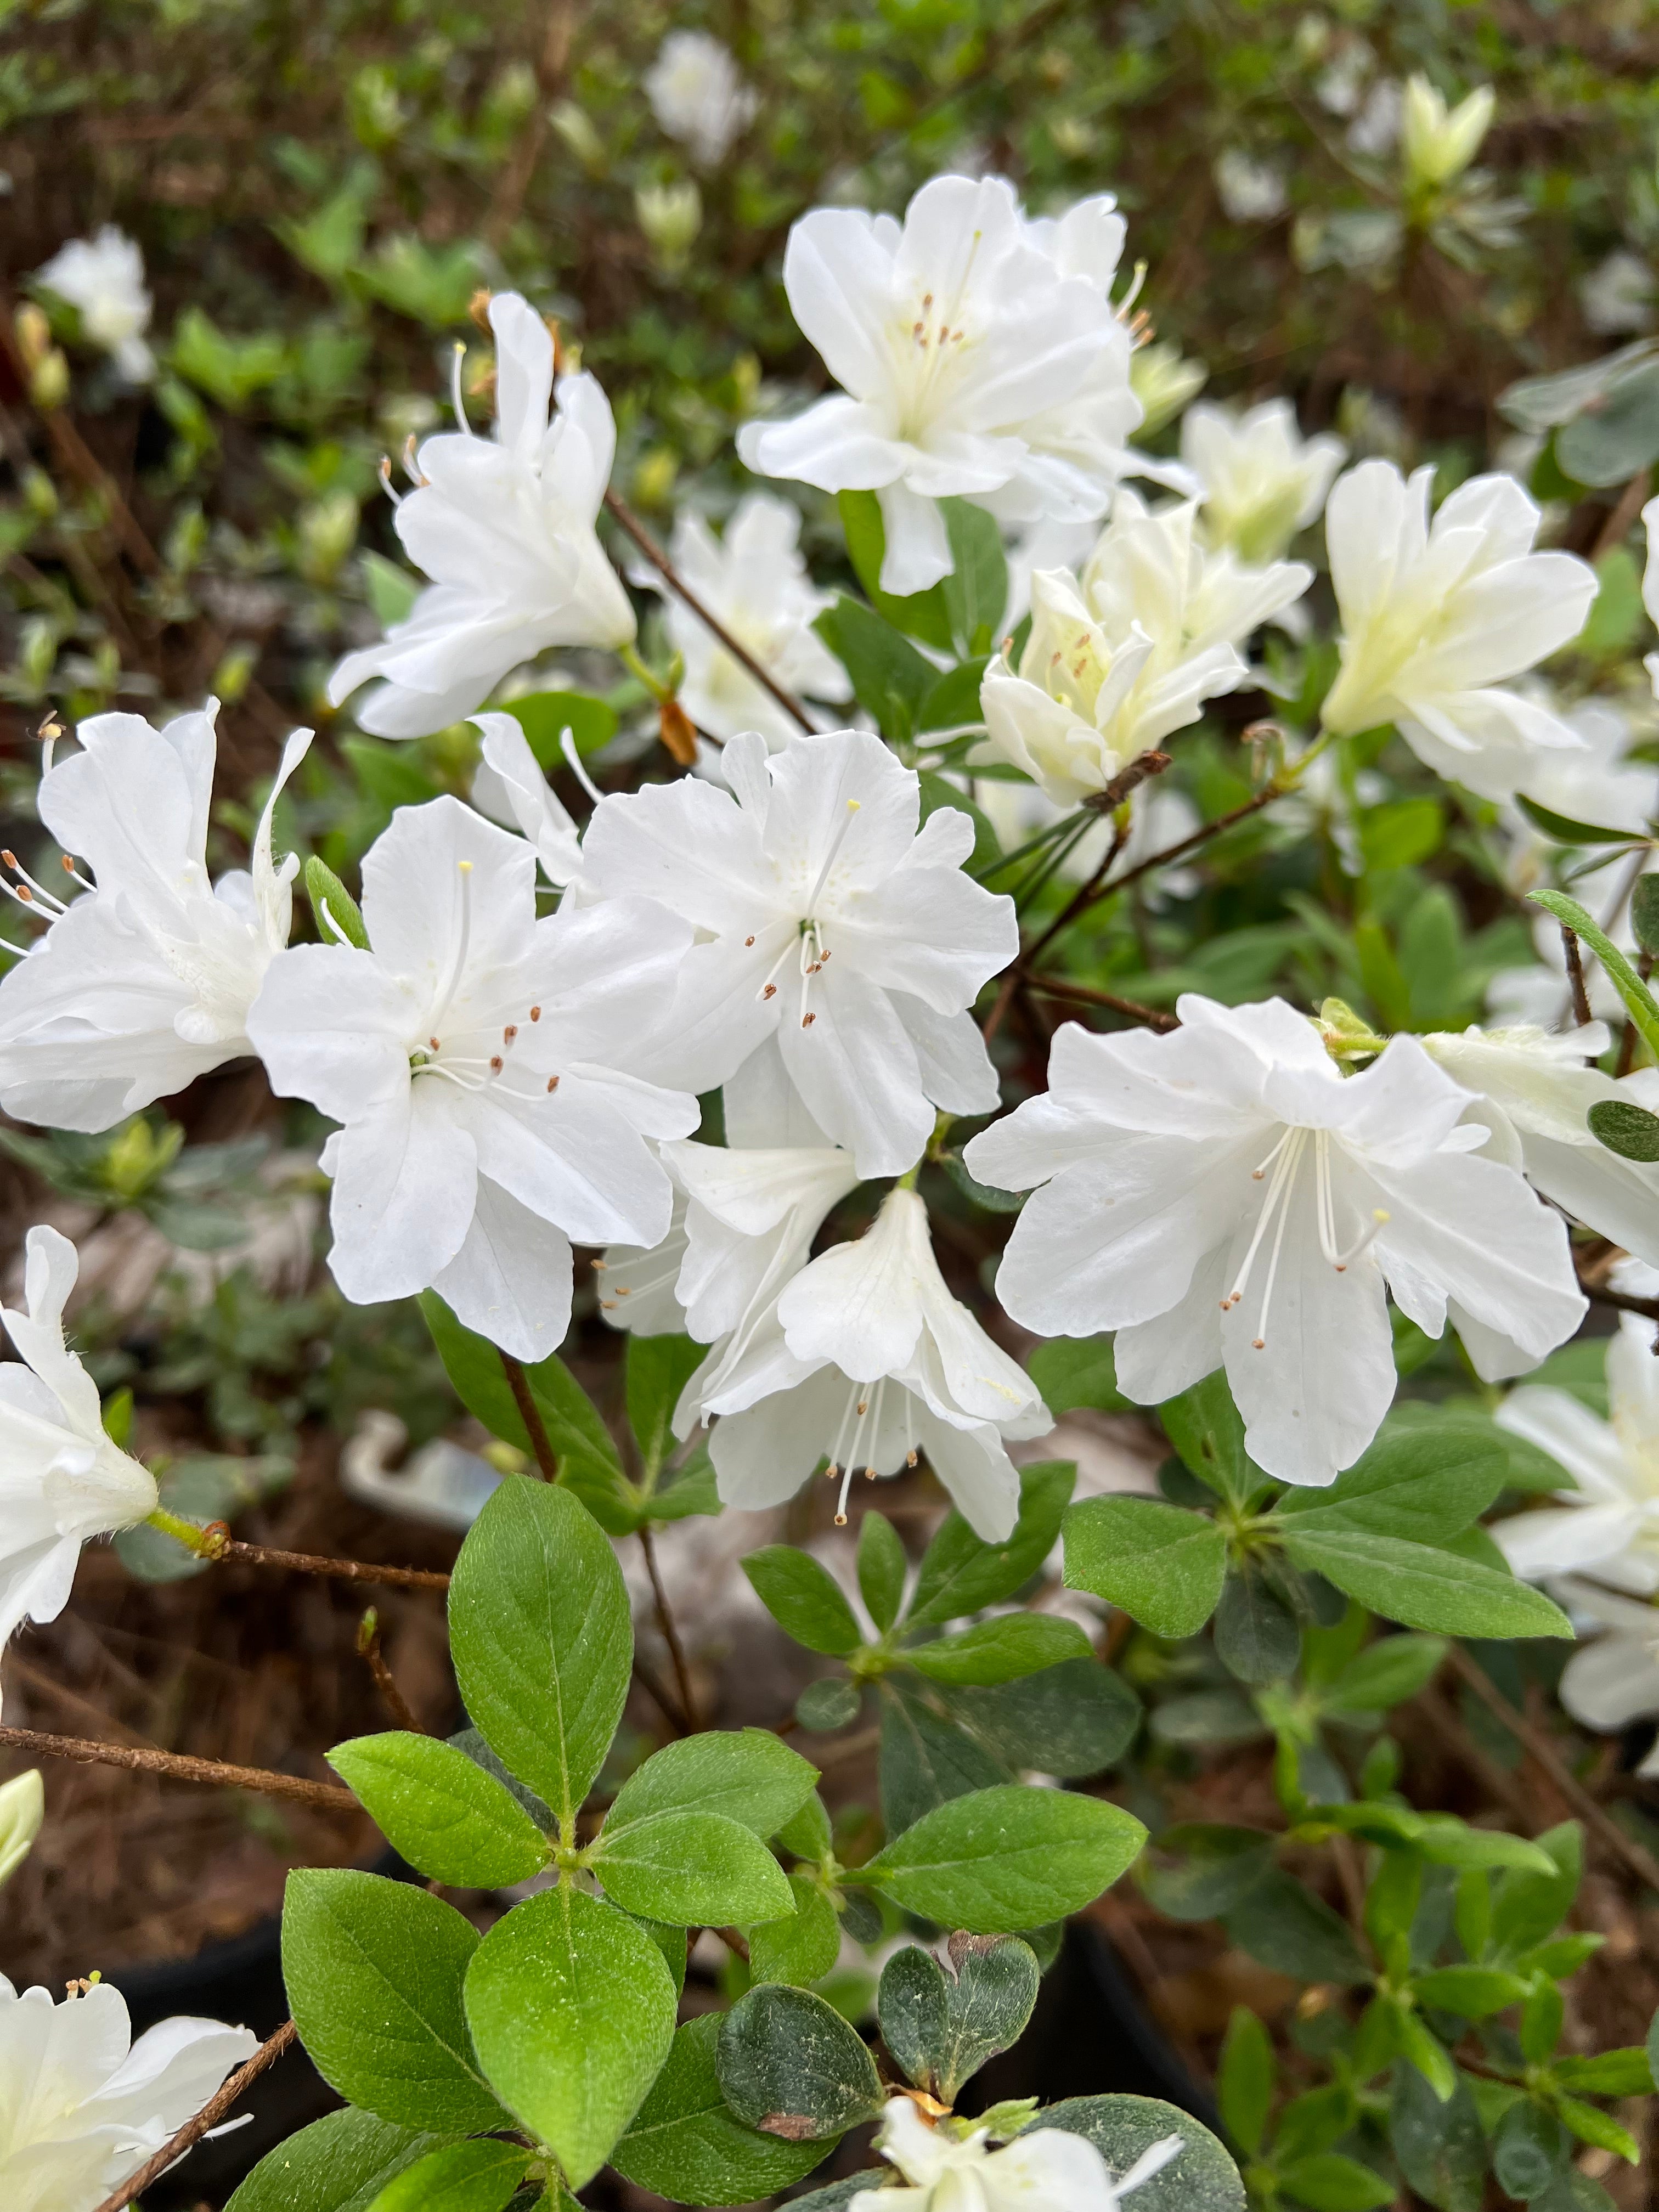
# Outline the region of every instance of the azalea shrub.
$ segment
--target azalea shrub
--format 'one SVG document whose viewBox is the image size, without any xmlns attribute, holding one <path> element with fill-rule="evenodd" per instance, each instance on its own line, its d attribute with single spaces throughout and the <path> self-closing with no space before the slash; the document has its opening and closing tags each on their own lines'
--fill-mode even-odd
<svg viewBox="0 0 1659 2212">
<path fill-rule="evenodd" d="M 250 1569 L 442 1591 L 456 1725 L 423 1732 L 362 1626 L 396 1728 L 330 1744 L 331 1782 L 9 1729 L 9 1746 L 362 1809 L 396 1861 L 293 1867 L 281 1927 L 290 2026 L 269 2040 L 194 2020 L 131 2038 L 115 1990 L 0 1992 L 0 2177 L 25 2205 L 119 2212 L 296 2039 L 342 2107 L 270 2150 L 231 2198 L 237 2212 L 493 2212 L 629 2186 L 675 2203 L 1093 2212 L 1482 2204 L 1607 2212 L 1659 2039 L 1604 2034 L 1577 2002 L 1596 1960 L 1585 1861 L 1659 1887 L 1646 1722 L 1658 1715 L 1659 906 L 1656 881 L 1659 404 L 1643 264 L 1602 239 L 1556 330 L 1531 306 L 1498 89 L 1469 67 L 1400 70 L 1350 26 L 1298 25 L 1273 100 L 1203 171 L 1233 234 L 1284 219 L 1297 328 L 1342 302 L 1409 357 L 1434 288 L 1490 389 L 1496 436 L 1381 403 L 1355 367 L 1212 399 L 1176 333 L 1193 252 L 1055 111 L 1042 148 L 966 143 L 1023 84 L 1031 27 L 945 6 L 872 31 L 858 123 L 811 152 L 803 118 L 857 43 L 815 17 L 771 81 L 752 46 L 676 24 L 628 80 L 625 41 L 556 15 L 527 82 L 471 82 L 482 31 L 464 17 L 350 77 L 351 165 L 283 139 L 278 242 L 328 301 L 303 329 L 232 337 L 113 224 L 52 239 L 5 337 L 13 701 L 39 749 L 8 769 L 0 1139 L 36 1207 L 0 1320 L 0 1637 L 59 1619 L 94 1539 L 149 1581 Z M 981 2069 L 1019 2047 L 1068 1928 L 1133 1896 L 1168 1924 L 1208 1927 L 1286 1991 L 1279 2034 L 1241 2005 L 1188 2110 L 1143 2095 L 983 2097 Z M 297 1554 L 253 1540 L 307 1438 L 372 1408 L 421 1437 L 472 1424 L 453 1571 Z M 776 1663 L 767 1726 L 720 1727 L 677 1623 L 661 1562 L 725 1512 Z M 181 1315 L 147 1367 L 87 1296 L 72 1226 L 125 1216 L 164 1247 Z M 540 259 L 528 209 L 555 162 L 580 170 L 567 211 L 629 215 L 658 285 L 689 301 L 678 339 L 586 251 Z M 418 124 L 495 184 L 462 237 L 386 227 Z M 1415 1727 L 1433 1725 L 1488 1794 L 1467 1819 L 1413 1786 Z M 240 1069 L 269 1138 L 188 1142 L 205 1083 Z M 33 1769 L 0 1790 L 0 1881 L 52 1815 Z M 1367 202 L 1316 196 L 1302 174 L 1308 94 Z M 1053 88 L 1102 69 L 1099 39 L 1056 16 Z M 219 1448 L 185 1462 L 155 1443 L 164 1404 Z M 3 97 L 46 100 L 46 39 Z M 288 1259 L 248 1226 L 276 1206 Z M 867 1808 L 832 1778 L 863 1759 Z"/>
</svg>

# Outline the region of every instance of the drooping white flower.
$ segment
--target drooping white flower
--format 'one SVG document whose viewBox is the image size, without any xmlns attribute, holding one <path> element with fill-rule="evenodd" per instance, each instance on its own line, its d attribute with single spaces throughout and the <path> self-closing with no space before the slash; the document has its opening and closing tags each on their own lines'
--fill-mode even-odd
<svg viewBox="0 0 1659 2212">
<path fill-rule="evenodd" d="M 210 880 L 204 859 L 215 769 L 216 701 L 179 718 L 156 732 L 137 715 L 109 713 L 79 725 L 80 753 L 48 769 L 38 789 L 39 814 L 65 851 L 90 866 L 94 887 L 67 904 L 27 877 L 13 894 L 52 927 L 0 982 L 0 1105 L 17 1118 L 64 1128 L 97 1132 L 248 1050 L 247 1012 L 270 961 L 289 941 L 295 856 L 276 866 L 270 845 L 276 799 L 312 741 L 309 731 L 291 735 L 253 842 L 250 868 Z"/>
<path fill-rule="evenodd" d="M 887 2102 L 875 2145 L 909 2185 L 860 2191 L 851 2198 L 848 2212 L 1117 2212 L 1121 2201 L 1170 2164 L 1182 2151 L 1182 2137 L 1173 2135 L 1152 2144 L 1121 2177 L 1114 2177 L 1097 2148 L 1085 2137 L 1041 2124 L 1042 2116 L 1010 2142 L 992 2149 L 985 2128 L 962 2134 L 930 2124 L 915 2102 L 901 2095 Z"/>
<path fill-rule="evenodd" d="M 945 1284 L 933 1252 L 925 1206 L 914 1191 L 896 1187 L 864 1237 L 833 1247 L 795 1273 L 766 1306 L 750 1313 L 737 1337 L 720 1341 L 687 1385 L 676 1424 L 687 1433 L 693 1419 L 717 1418 L 709 1449 L 724 1501 L 746 1508 L 775 1504 L 793 1493 L 826 1454 L 842 1483 L 838 1517 L 845 1519 L 847 1490 L 856 1469 L 873 1476 L 893 1474 L 923 1453 L 969 1524 L 986 1541 L 1003 1541 L 1018 1518 L 1018 1482 L 1004 1441 L 1046 1432 L 1053 1419 L 1027 1375 L 991 1340 Z"/>
<path fill-rule="evenodd" d="M 852 696 L 848 673 L 811 627 L 817 616 L 833 603 L 834 594 L 814 588 L 799 549 L 799 513 L 791 503 L 765 494 L 750 494 L 740 502 L 718 539 L 701 515 L 686 508 L 677 518 L 670 547 L 673 564 L 700 599 L 781 686 L 796 696 L 842 703 Z M 670 643 L 684 660 L 680 702 L 697 727 L 722 740 L 758 730 L 775 749 L 787 742 L 799 726 L 653 570 L 640 569 L 632 578 L 636 584 L 661 593 Z"/>
<path fill-rule="evenodd" d="M 1453 109 L 1426 76 L 1418 71 L 1406 81 L 1401 120 L 1401 161 L 1409 184 L 1419 188 L 1441 189 L 1468 167 L 1489 128 L 1497 100 L 1492 86 L 1480 86 Z"/>
<path fill-rule="evenodd" d="M 518 294 L 494 296 L 489 315 L 496 343 L 495 434 L 480 438 L 466 426 L 457 356 L 455 410 L 462 429 L 428 439 L 417 451 L 417 487 L 398 504 L 396 530 L 413 563 L 434 580 L 380 643 L 346 654 L 330 679 L 329 699 L 337 707 L 371 678 L 385 679 L 355 714 L 361 727 L 388 738 L 427 735 L 470 714 L 513 668 L 556 646 L 622 647 L 636 635 L 632 606 L 593 530 L 611 471 L 615 426 L 605 395 L 590 374 L 554 377 L 554 344 L 549 328 Z"/>
<path fill-rule="evenodd" d="M 985 891 L 962 871 L 973 843 L 969 817 L 945 808 L 920 827 L 920 782 L 873 734 L 844 732 L 793 738 L 775 755 L 755 733 L 728 742 L 720 763 L 728 790 L 696 777 L 604 799 L 583 837 L 583 896 L 653 899 L 695 926 L 700 939 L 687 956 L 651 1066 L 663 1082 L 700 1093 L 732 1077 L 750 1054 L 775 1035 L 790 1079 L 830 1139 L 854 1152 L 860 1176 L 902 1173 L 921 1153 L 939 1108 L 963 1114 L 992 1110 L 997 1080 L 969 1009 L 982 984 L 1015 956 L 1018 938 L 1011 901 Z"/>
<path fill-rule="evenodd" d="M 1195 508 L 1190 502 L 1149 513 L 1134 493 L 1125 489 L 1079 580 L 1062 571 L 1040 572 L 1032 578 L 1032 624 L 1017 673 L 1000 653 L 988 667 L 980 694 L 988 735 L 974 759 L 1004 761 L 1025 771 L 1056 804 L 1071 807 L 1099 791 L 1139 753 L 1199 719 L 1205 699 L 1237 689 L 1249 672 L 1238 645 L 1306 590 L 1313 572 L 1300 562 L 1246 568 L 1229 548 L 1206 552 L 1194 532 Z"/>
<path fill-rule="evenodd" d="M 1316 520 L 1347 450 L 1342 440 L 1328 433 L 1302 439 L 1291 403 L 1276 398 L 1238 414 L 1228 407 L 1201 402 L 1190 406 L 1182 422 L 1181 457 L 1202 485 L 1200 520 L 1205 536 L 1213 544 L 1231 546 L 1245 562 L 1268 562 L 1281 557 L 1297 532 Z"/>
<path fill-rule="evenodd" d="M 90 2212 L 207 2104 L 230 2072 L 254 2055 L 259 2039 L 247 2029 L 182 2016 L 162 2021 L 133 2044 L 127 2004 L 115 1988 L 100 1981 L 58 2003 L 43 1986 L 19 1990 L 0 1976 L 0 2197 L 9 2212 Z"/>
<path fill-rule="evenodd" d="M 691 933 L 672 915 L 628 896 L 536 919 L 534 855 L 526 845 L 448 797 L 400 811 L 362 862 L 362 914 L 372 948 L 297 946 L 272 965 L 249 1026 L 277 1094 L 305 1097 L 340 1124 L 322 1162 L 332 1177 L 331 1271 L 348 1298 L 369 1304 L 434 1287 L 467 1325 L 520 1358 L 535 1359 L 556 1348 L 569 1322 L 571 1241 L 656 1243 L 668 1225 L 672 1194 L 647 1139 L 683 1136 L 697 1122 L 696 1100 L 639 1079 L 634 1063 L 668 999 Z"/>
<path fill-rule="evenodd" d="M 1517 1170 L 1470 1152 L 1485 1140 L 1478 1127 L 1458 1127 L 1472 1096 L 1435 1066 L 1413 1037 L 1396 1037 L 1363 1073 L 1342 1077 L 1311 1025 L 1281 1000 L 1231 1009 L 1192 994 L 1177 1001 L 1182 1027 L 1169 1034 L 1097 1035 L 1066 1024 L 1052 1045 L 1048 1090 L 974 1139 L 964 1156 L 972 1174 L 995 1188 L 1036 1189 L 1018 1220 L 998 1277 L 998 1293 L 1013 1318 L 1048 1335 L 1115 1330 L 1119 1386 L 1140 1403 L 1159 1403 L 1224 1365 L 1257 1464 L 1285 1482 L 1325 1485 L 1364 1452 L 1392 1401 L 1396 1380 L 1386 1293 L 1425 1332 L 1438 1336 L 1450 1315 L 1479 1372 L 1490 1380 L 1532 1366 L 1575 1329 L 1587 1306 L 1575 1283 L 1564 1222 L 1529 1191 Z"/>
<path fill-rule="evenodd" d="M 1655 320 L 1655 284 L 1653 270 L 1644 259 L 1623 246 L 1612 251 L 1581 281 L 1578 289 L 1581 308 L 1588 328 L 1601 337 L 1627 336 L 1650 329 Z"/>
<path fill-rule="evenodd" d="M 758 111 L 758 94 L 744 82 L 731 51 L 708 33 L 696 29 L 670 33 L 641 82 L 659 125 L 667 136 L 685 145 L 698 165 L 708 170 L 717 167 Z"/>
<path fill-rule="evenodd" d="M 40 282 L 78 310 L 85 337 L 111 356 L 123 375 L 131 383 L 147 382 L 154 374 L 155 359 L 144 336 L 151 319 L 152 300 L 145 284 L 143 256 L 137 243 L 114 226 L 105 225 L 93 239 L 69 240 L 37 273 Z"/>
<path fill-rule="evenodd" d="M 3 1885 L 24 1862 L 44 1822 L 45 1798 L 43 1782 L 39 1770 L 28 1770 L 0 1786 L 0 1885 Z"/>
<path fill-rule="evenodd" d="M 1487 798 L 1504 798 L 1534 775 L 1541 750 L 1580 748 L 1573 730 L 1545 704 L 1503 685 L 1568 642 L 1582 628 L 1598 587 L 1595 571 L 1571 554 L 1532 551 L 1540 511 L 1511 477 L 1485 474 L 1458 486 L 1429 521 L 1431 467 L 1417 470 L 1407 483 L 1393 464 L 1372 459 L 1342 477 L 1329 496 L 1325 520 L 1332 577 L 1342 621 L 1341 670 L 1322 709 L 1326 729 L 1345 736 L 1392 720 L 1426 765 Z"/>
<path fill-rule="evenodd" d="M 25 1313 L 0 1310 L 0 1319 L 20 1360 L 0 1363 L 0 1645 L 13 1634 L 25 1618 L 41 1622 L 57 1618 L 69 1595 L 83 1543 L 142 1521 L 158 1504 L 155 1483 L 148 1470 L 114 1445 L 103 1427 L 97 1388 L 64 1340 L 62 1314 L 79 1273 L 75 1246 L 49 1225 L 37 1225 L 26 1237 Z"/>
<path fill-rule="evenodd" d="M 1285 179 L 1279 169 L 1251 155 L 1243 148 L 1229 147 L 1217 157 L 1212 171 L 1224 212 L 1230 221 L 1237 223 L 1269 222 L 1283 212 L 1288 202 Z"/>
<path fill-rule="evenodd" d="M 520 724 L 508 713 L 483 713 L 470 718 L 483 736 L 480 768 L 475 772 L 471 795 L 472 805 L 492 820 L 515 829 L 532 845 L 549 883 L 560 889 L 570 883 L 580 866 L 580 846 L 577 827 L 549 783 Z"/>
<path fill-rule="evenodd" d="M 1659 1109 L 1659 1070 L 1648 1068 L 1615 1080 L 1584 1061 L 1606 1053 L 1611 1042 L 1605 1025 L 1597 1023 L 1554 1034 L 1533 1026 L 1426 1035 L 1420 1041 L 1430 1057 L 1479 1099 L 1466 1118 L 1486 1123 L 1494 1133 L 1484 1155 L 1521 1168 L 1534 1188 L 1579 1222 L 1652 1264 L 1659 1265 L 1659 1166 L 1626 1159 L 1600 1143 L 1589 1128 L 1586 1115 L 1598 1102 L 1626 1101 L 1652 1112 Z"/>
<path fill-rule="evenodd" d="M 1626 1313 L 1607 1348 L 1606 1368 L 1611 1419 L 1604 1421 L 1570 1393 L 1549 1385 L 1525 1384 L 1510 1392 L 1495 1415 L 1499 1425 L 1547 1454 L 1565 1468 L 1577 1486 L 1557 1493 L 1555 1504 L 1521 1512 L 1494 1524 L 1492 1531 L 1516 1574 L 1532 1579 L 1583 1573 L 1623 1591 L 1647 1596 L 1659 1590 L 1659 1363 L 1652 1355 L 1654 1323 Z M 1659 1617 L 1651 1630 L 1659 1638 Z"/>
<path fill-rule="evenodd" d="M 817 209 L 793 227 L 783 279 L 795 319 L 843 390 L 785 423 L 750 422 L 738 434 L 739 458 L 759 474 L 801 479 L 827 490 L 867 489 L 878 493 L 886 530 L 881 586 L 901 595 L 927 589 L 952 567 L 939 498 L 969 496 L 1008 523 L 1097 517 L 1104 512 L 1139 409 L 1128 390 L 1130 342 L 1107 296 L 1122 231 L 1109 200 L 1085 202 L 1058 223 L 1029 224 L 1005 179 L 935 178 L 912 199 L 903 223 L 854 209 Z"/>
</svg>

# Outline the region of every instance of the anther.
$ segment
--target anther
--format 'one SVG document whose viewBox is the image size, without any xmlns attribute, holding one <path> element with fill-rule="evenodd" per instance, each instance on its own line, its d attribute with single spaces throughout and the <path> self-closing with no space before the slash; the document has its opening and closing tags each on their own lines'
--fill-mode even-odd
<svg viewBox="0 0 1659 2212">
<path fill-rule="evenodd" d="M 773 996 L 776 994 L 776 988 L 775 984 L 769 983 L 763 988 L 762 995 L 763 1000 L 769 1000 Z"/>
<path fill-rule="evenodd" d="M 395 506 L 400 505 L 404 495 L 398 491 L 392 480 L 391 457 L 383 454 L 380 458 L 378 468 L 378 474 L 383 490 Z"/>
<path fill-rule="evenodd" d="M 428 1048 L 435 1052 L 441 1049 L 440 1039 L 434 1036 L 428 1038 Z"/>
<path fill-rule="evenodd" d="M 546 1088 L 547 1094 L 550 1095 L 557 1090 L 561 1079 L 559 1076 L 554 1075 L 548 1079 Z"/>
<path fill-rule="evenodd" d="M 908 1468 L 915 1469 L 919 1462 L 919 1454 L 914 1448 L 907 1451 L 905 1462 Z"/>
<path fill-rule="evenodd" d="M 843 1528 L 848 1525 L 848 1516 L 845 1511 L 838 1510 L 834 1516 L 834 1524 L 839 1528 Z"/>
<path fill-rule="evenodd" d="M 857 1405 L 857 1412 L 860 1417 L 863 1417 L 868 1412 L 868 1401 L 867 1398 L 860 1401 Z"/>
<path fill-rule="evenodd" d="M 744 949 L 750 948 L 754 945 L 756 939 L 752 934 L 744 939 Z"/>
<path fill-rule="evenodd" d="M 504 1060 L 500 1054 L 490 1056 L 489 1067 L 492 1073 L 498 1074 L 502 1072 L 504 1065 Z"/>
<path fill-rule="evenodd" d="M 542 1010 L 539 1005 L 535 1005 L 529 1009 L 529 1018 L 532 1024 L 539 1022 Z"/>
<path fill-rule="evenodd" d="M 509 1024 L 503 1028 L 503 1043 L 510 1046 L 518 1034 L 518 1025 Z"/>
<path fill-rule="evenodd" d="M 801 1026 L 805 1028 L 811 1026 L 816 1020 L 817 1017 L 815 1012 L 810 1012 L 802 1017 Z"/>
</svg>

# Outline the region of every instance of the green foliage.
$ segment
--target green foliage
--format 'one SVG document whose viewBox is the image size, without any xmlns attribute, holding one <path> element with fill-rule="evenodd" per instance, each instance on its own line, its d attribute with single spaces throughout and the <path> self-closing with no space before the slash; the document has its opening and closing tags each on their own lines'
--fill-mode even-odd
<svg viewBox="0 0 1659 2212">
<path fill-rule="evenodd" d="M 1000 1785 L 951 1798 L 890 1840 L 864 1872 L 904 1909 L 973 1933 L 991 1934 L 1030 1929 L 1080 1910 L 1118 1879 L 1136 1857 L 1146 1833 L 1139 1820 L 1103 1799 Z"/>
<path fill-rule="evenodd" d="M 356 1794 L 396 1850 L 422 1874 L 448 1884 L 483 1888 L 502 1887 L 527 1880 L 544 1868 L 547 1855 L 547 1840 L 505 1786 L 453 1746 L 406 1731 L 355 1739 L 329 1753 L 330 1763 Z"/>
<path fill-rule="evenodd" d="M 754 1989 L 738 2001 L 720 2026 L 714 2061 L 720 2086 L 731 2111 L 747 2126 L 792 2143 L 821 2142 L 872 2117 L 881 2109 L 883 2094 L 874 2063 L 858 2033 L 820 1996 L 785 1985 L 769 1983 Z"/>
<path fill-rule="evenodd" d="M 349 2106 L 308 2125 L 268 2152 L 231 2197 L 226 2212 L 291 2212 L 301 2203 L 310 2212 L 371 2212 L 388 2183 L 423 2162 L 440 2140 L 434 2135 L 389 2122 Z"/>
<path fill-rule="evenodd" d="M 627 2179 L 673 2201 L 696 2205 L 741 2204 L 774 2195 L 809 2172 L 825 2154 L 822 2140 L 793 2142 L 743 2123 L 726 2103 L 717 2071 L 715 2053 L 723 2029 L 722 2016 L 707 2013 L 682 2025 L 649 2094 L 612 2152 L 611 2163 Z"/>
<path fill-rule="evenodd" d="M 912 2083 L 946 2105 L 954 2104 L 958 2090 L 988 2059 L 1017 2042 L 1036 2003 L 1039 1983 L 1038 1962 L 1030 1946 L 1014 1937 L 988 1939 L 957 1934 L 951 1939 L 948 1971 L 932 1954 L 912 1945 L 894 1953 L 883 1969 L 877 2013 L 885 2045 Z"/>
</svg>

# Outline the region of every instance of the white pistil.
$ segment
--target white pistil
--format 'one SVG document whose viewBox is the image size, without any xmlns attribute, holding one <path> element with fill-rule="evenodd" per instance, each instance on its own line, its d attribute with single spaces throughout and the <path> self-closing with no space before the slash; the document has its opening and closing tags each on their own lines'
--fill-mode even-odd
<svg viewBox="0 0 1659 2212">
<path fill-rule="evenodd" d="M 463 342 L 458 341 L 454 344 L 452 359 L 452 405 L 458 426 L 468 436 L 475 435 L 467 415 L 462 384 L 462 368 L 467 349 Z"/>
<path fill-rule="evenodd" d="M 853 819 L 861 807 L 861 802 L 850 798 L 846 803 L 846 814 L 833 839 L 812 890 L 805 902 L 805 919 L 811 915 L 824 889 L 831 870 L 853 823 Z"/>
<path fill-rule="evenodd" d="M 471 915 L 471 878 L 473 862 L 464 860 L 457 863 L 461 879 L 461 915 L 456 956 L 445 987 L 432 1019 L 433 1030 L 439 1030 L 464 972 L 469 951 Z"/>
</svg>

